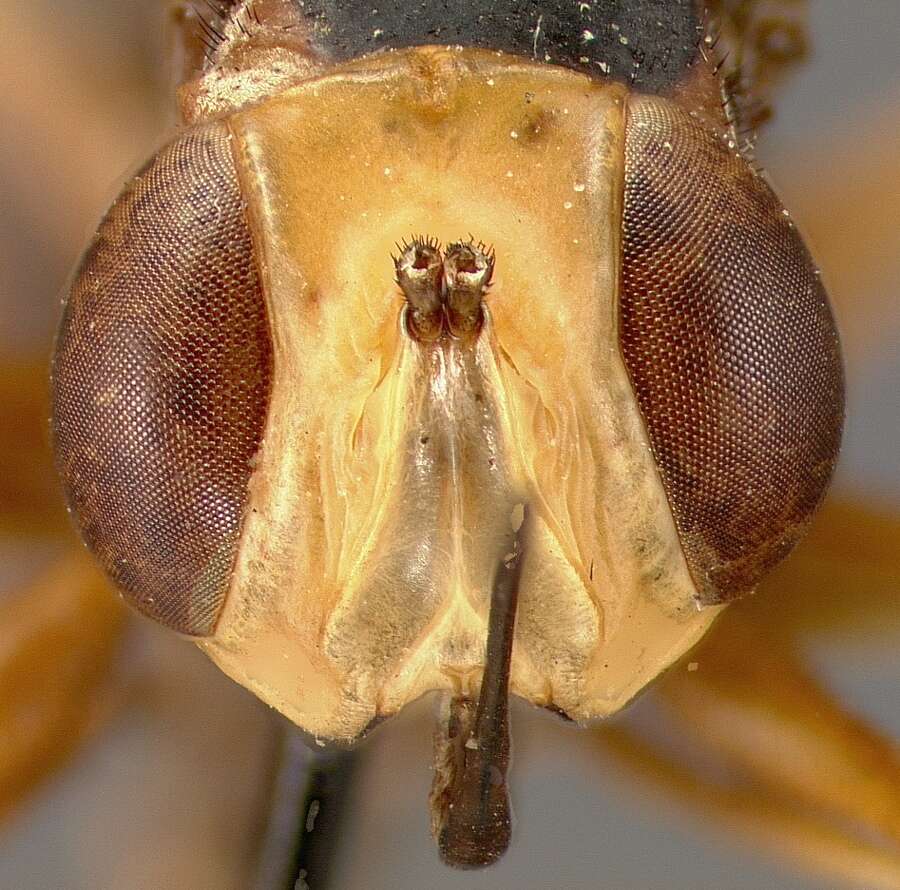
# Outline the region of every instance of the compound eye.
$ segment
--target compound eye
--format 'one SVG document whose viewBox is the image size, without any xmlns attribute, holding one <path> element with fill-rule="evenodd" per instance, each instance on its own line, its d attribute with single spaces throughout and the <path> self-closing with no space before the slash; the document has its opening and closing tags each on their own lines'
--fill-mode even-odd
<svg viewBox="0 0 900 890">
<path fill-rule="evenodd" d="M 271 345 L 261 284 L 226 128 L 216 124 L 187 133 L 161 151 L 125 190 L 104 220 L 76 275 L 67 299 L 56 348 L 53 373 L 53 436 L 57 462 L 71 509 L 86 541 L 117 586 L 139 610 L 175 630 L 192 635 L 210 635 L 223 605 L 241 528 L 254 457 L 261 445 L 271 374 Z"/>
<path fill-rule="evenodd" d="M 724 602 L 750 591 L 764 573 L 794 547 L 824 493 L 838 453 L 843 419 L 843 377 L 839 343 L 831 310 L 816 269 L 798 233 L 770 188 L 745 162 L 688 114 L 661 98 L 635 98 L 630 104 L 627 126 L 619 341 L 689 566 L 703 602 Z"/>
</svg>

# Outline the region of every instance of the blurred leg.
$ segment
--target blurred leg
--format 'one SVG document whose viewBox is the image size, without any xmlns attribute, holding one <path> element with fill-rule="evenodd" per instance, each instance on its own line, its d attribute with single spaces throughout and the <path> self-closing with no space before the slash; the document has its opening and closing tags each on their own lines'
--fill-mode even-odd
<svg viewBox="0 0 900 890">
<path fill-rule="evenodd" d="M 71 552 L 25 588 L 6 593 L 0 601 L 0 626 L 3 630 L 0 648 L 0 818 L 10 812 L 23 797 L 74 753 L 97 723 L 107 676 L 121 637 L 125 609 L 84 553 Z"/>
</svg>

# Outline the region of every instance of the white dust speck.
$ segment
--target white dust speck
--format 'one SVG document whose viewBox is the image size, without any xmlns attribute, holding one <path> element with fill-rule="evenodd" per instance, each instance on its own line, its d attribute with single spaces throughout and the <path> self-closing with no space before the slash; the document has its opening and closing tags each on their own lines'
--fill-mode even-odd
<svg viewBox="0 0 900 890">
<path fill-rule="evenodd" d="M 517 131 L 513 130 L 511 131 L 510 132 L 510 138 L 514 139 L 518 139 L 519 135 Z"/>
<path fill-rule="evenodd" d="M 524 520 L 524 504 L 520 503 L 514 506 L 511 512 L 510 519 L 511 527 L 514 533 L 517 533 L 521 527 Z"/>
<path fill-rule="evenodd" d="M 315 822 L 320 810 L 320 800 L 313 800 L 310 804 L 307 813 L 305 825 L 306 832 L 310 833 L 314 830 Z"/>
<path fill-rule="evenodd" d="M 595 35 L 590 30 L 586 29 L 582 31 L 581 38 L 584 43 L 587 43 L 595 40 Z"/>
<path fill-rule="evenodd" d="M 573 206 L 572 202 L 568 201 L 567 201 L 563 203 L 564 209 L 568 210 L 572 208 Z"/>
<path fill-rule="evenodd" d="M 584 183 L 576 182 L 573 186 L 573 190 L 577 193 L 581 193 L 584 192 L 586 187 Z"/>
<path fill-rule="evenodd" d="M 384 175 L 389 177 L 392 173 L 392 169 L 389 167 L 385 167 L 384 170 Z"/>
<path fill-rule="evenodd" d="M 488 86 L 489 86 L 493 87 L 495 84 L 495 80 L 492 78 L 488 78 L 486 82 Z"/>
<path fill-rule="evenodd" d="M 699 669 L 699 665 L 697 661 L 693 661 L 688 663 L 687 668 L 688 672 L 695 672 Z"/>
</svg>

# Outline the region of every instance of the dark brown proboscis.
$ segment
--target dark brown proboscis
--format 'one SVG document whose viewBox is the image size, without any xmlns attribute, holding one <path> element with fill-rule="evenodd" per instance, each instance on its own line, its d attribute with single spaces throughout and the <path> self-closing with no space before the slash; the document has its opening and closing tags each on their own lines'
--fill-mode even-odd
<svg viewBox="0 0 900 890">
<path fill-rule="evenodd" d="M 462 868 L 476 868 L 489 865 L 498 860 L 508 848 L 511 834 L 511 819 L 507 780 L 510 756 L 510 741 L 508 707 L 509 675 L 520 579 L 527 540 L 528 518 L 527 510 L 510 552 L 504 555 L 499 564 L 492 589 L 484 675 L 477 704 L 469 698 L 455 697 L 450 700 L 444 722 L 436 738 L 435 777 L 431 796 L 433 829 L 442 859 L 449 865 Z"/>
</svg>

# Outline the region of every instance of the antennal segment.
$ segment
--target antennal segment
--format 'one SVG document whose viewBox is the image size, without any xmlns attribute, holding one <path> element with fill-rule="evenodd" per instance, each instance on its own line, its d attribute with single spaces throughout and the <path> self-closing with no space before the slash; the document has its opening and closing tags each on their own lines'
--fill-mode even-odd
<svg viewBox="0 0 900 890">
<path fill-rule="evenodd" d="M 420 341 L 435 341 L 441 336 L 443 315 L 442 286 L 443 267 L 439 245 L 432 239 L 417 238 L 410 244 L 397 245 L 401 252 L 395 263 L 397 281 L 410 307 L 408 322 L 411 334 Z"/>
</svg>

